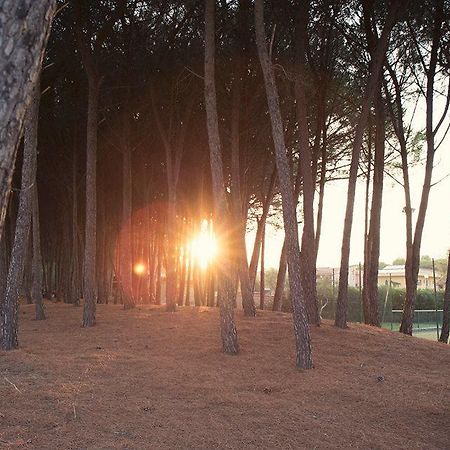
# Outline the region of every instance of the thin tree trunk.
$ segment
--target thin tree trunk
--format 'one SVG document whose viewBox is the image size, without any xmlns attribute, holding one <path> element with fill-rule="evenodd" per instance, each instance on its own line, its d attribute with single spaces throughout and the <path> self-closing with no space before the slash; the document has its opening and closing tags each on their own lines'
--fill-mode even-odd
<svg viewBox="0 0 450 450">
<path fill-rule="evenodd" d="M 439 339 L 440 342 L 447 343 L 449 338 L 450 309 L 450 251 L 448 257 L 447 273 L 445 291 L 444 297 L 443 312 L 443 320 L 441 332 Z"/>
<path fill-rule="evenodd" d="M 5 300 L 2 310 L 2 349 L 7 350 L 18 348 L 18 314 L 20 290 L 22 284 L 25 259 L 28 243 L 33 203 L 33 189 L 36 178 L 37 145 L 40 90 L 39 77 L 33 89 L 32 100 L 25 121 L 24 147 L 23 158 L 21 187 L 14 240 L 10 264 L 8 273 Z"/>
<path fill-rule="evenodd" d="M 244 312 L 246 316 L 256 316 L 256 311 L 252 287 L 249 275 L 249 269 L 245 244 L 246 222 L 242 209 L 241 171 L 240 168 L 240 125 L 241 91 L 242 80 L 245 75 L 245 67 L 244 56 L 248 45 L 247 26 L 246 21 L 250 4 L 249 0 L 240 0 L 238 10 L 238 37 L 236 41 L 235 52 L 235 63 L 232 87 L 232 109 L 231 134 L 232 184 L 232 199 L 234 220 L 237 225 L 235 231 L 236 263 L 240 284 L 240 288 Z"/>
<path fill-rule="evenodd" d="M 284 240 L 281 252 L 278 271 L 277 276 L 276 287 L 274 295 L 273 307 L 272 310 L 275 311 L 280 311 L 282 306 L 282 302 L 286 277 L 287 269 L 287 257 L 286 240 Z"/>
<path fill-rule="evenodd" d="M 249 268 L 249 273 L 251 288 L 253 293 L 255 283 L 261 244 L 262 240 L 262 234 L 267 218 L 272 200 L 276 177 L 276 168 L 275 166 L 272 172 L 271 177 L 266 195 L 262 206 L 263 206 L 262 214 L 257 223 L 257 229 L 253 249 L 250 263 Z"/>
<path fill-rule="evenodd" d="M 131 151 L 129 143 L 130 136 L 128 118 L 127 114 L 128 110 L 123 112 L 123 134 L 122 151 L 123 163 L 122 170 L 123 174 L 122 187 L 122 234 L 121 264 L 120 273 L 121 278 L 122 294 L 124 309 L 130 309 L 134 308 L 135 304 L 133 289 L 132 246 L 132 225 L 131 221 L 132 211 L 132 166 Z"/>
<path fill-rule="evenodd" d="M 313 324 L 320 324 L 320 319 L 318 311 L 316 285 L 316 268 L 314 218 L 314 201 L 315 179 L 312 174 L 312 158 L 309 137 L 306 98 L 304 85 L 305 79 L 307 31 L 309 11 L 309 1 L 303 1 L 296 5 L 296 49 L 295 53 L 296 73 L 294 86 L 296 99 L 296 111 L 299 130 L 299 137 L 300 149 L 299 154 L 303 185 L 303 215 L 304 219 L 301 246 L 301 259 L 302 265 L 300 269 L 309 322 Z"/>
<path fill-rule="evenodd" d="M 33 242 L 32 251 L 33 251 L 32 258 L 32 284 L 31 293 L 33 302 L 35 305 L 35 316 L 36 320 L 45 320 L 45 315 L 42 292 L 43 290 L 43 280 L 42 261 L 41 248 L 40 233 L 39 210 L 39 205 L 37 185 L 35 180 L 33 192 L 32 228 L 32 244 Z"/>
<path fill-rule="evenodd" d="M 371 69 L 369 79 L 365 91 L 360 117 L 356 126 L 355 135 L 352 148 L 352 153 L 348 187 L 346 212 L 345 217 L 341 253 L 341 260 L 339 280 L 339 286 L 335 320 L 335 325 L 341 328 L 347 328 L 348 290 L 348 280 L 349 268 L 350 246 L 353 219 L 356 185 L 360 154 L 365 130 L 367 123 L 372 101 L 378 82 L 388 45 L 390 33 L 396 19 L 401 3 L 399 0 L 395 0 L 390 9 L 381 35 L 377 45 L 375 56 Z"/>
<path fill-rule="evenodd" d="M 80 300 L 79 277 L 80 272 L 79 261 L 79 251 L 78 228 L 78 197 L 77 174 L 77 162 L 76 145 L 74 142 L 73 150 L 72 173 L 72 239 L 71 284 L 70 302 L 75 306 L 80 306 Z"/>
<path fill-rule="evenodd" d="M 265 298 L 265 238 L 266 240 L 265 225 L 264 228 L 262 236 L 261 248 L 260 267 L 260 304 L 259 306 L 261 310 L 264 310 Z"/>
<path fill-rule="evenodd" d="M 435 132 L 433 122 L 434 95 L 435 91 L 434 86 L 436 72 L 438 61 L 438 54 L 442 30 L 444 0 L 441 0 L 436 3 L 435 20 L 433 30 L 433 36 L 429 67 L 427 71 L 426 102 L 426 135 L 427 153 L 425 169 L 425 173 L 420 203 L 412 245 L 407 254 L 407 260 L 405 266 L 406 290 L 406 295 L 400 331 L 405 334 L 412 335 L 419 267 L 420 267 L 420 251 L 431 185 L 435 151 L 435 141 L 434 143 Z"/>
<path fill-rule="evenodd" d="M 225 192 L 218 117 L 215 81 L 215 0 L 205 0 L 205 63 L 204 72 L 205 84 L 204 89 L 208 136 L 210 155 L 215 215 L 216 219 L 215 227 L 217 231 L 223 253 L 218 264 L 218 300 L 220 308 L 220 320 L 222 344 L 224 352 L 231 354 L 238 354 L 239 348 L 236 326 L 234 322 L 233 303 L 234 285 L 231 264 L 229 245 L 225 237 L 231 224 Z"/>
<path fill-rule="evenodd" d="M 300 266 L 300 252 L 296 211 L 289 164 L 287 158 L 283 127 L 276 82 L 266 43 L 266 36 L 264 28 L 264 0 L 255 0 L 255 26 L 257 47 L 265 84 L 275 150 L 275 157 L 282 200 L 284 226 L 287 240 L 286 244 L 290 287 L 293 306 L 293 317 L 296 347 L 296 366 L 303 369 L 309 369 L 313 367 L 309 330 L 306 310 L 300 276 L 298 270 Z"/>
</svg>

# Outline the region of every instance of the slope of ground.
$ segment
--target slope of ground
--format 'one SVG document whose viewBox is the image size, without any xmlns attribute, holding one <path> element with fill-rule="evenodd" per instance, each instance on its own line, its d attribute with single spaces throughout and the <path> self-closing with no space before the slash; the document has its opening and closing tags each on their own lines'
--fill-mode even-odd
<svg viewBox="0 0 450 450">
<path fill-rule="evenodd" d="M 218 338 L 218 315 L 215 309 L 183 308 L 171 315 L 156 307 L 141 307 L 125 312 L 118 306 L 98 306 L 98 326 L 83 330 L 80 325 L 81 309 L 62 304 L 51 304 L 47 307 L 48 321 L 34 322 L 32 306 L 22 306 L 20 317 L 20 350 L 0 354 L 0 447 L 48 449 L 293 449 L 306 448 L 417 449 L 450 449 L 450 346 L 357 325 L 345 331 L 336 329 L 328 323 L 312 330 L 315 369 L 304 373 L 295 369 L 291 317 L 287 314 L 264 312 L 252 319 L 236 314 L 242 351 L 238 357 L 221 354 Z"/>
</svg>

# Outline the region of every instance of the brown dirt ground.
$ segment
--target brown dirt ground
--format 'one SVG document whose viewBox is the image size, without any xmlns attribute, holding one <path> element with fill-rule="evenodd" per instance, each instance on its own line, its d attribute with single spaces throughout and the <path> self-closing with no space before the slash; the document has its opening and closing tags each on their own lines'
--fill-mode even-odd
<svg viewBox="0 0 450 450">
<path fill-rule="evenodd" d="M 98 325 L 91 329 L 81 329 L 80 324 L 81 309 L 62 304 L 47 304 L 48 321 L 34 322 L 32 306 L 21 306 L 20 350 L 0 354 L 0 448 L 65 449 L 282 449 L 318 448 L 405 449 L 450 449 L 450 346 L 358 325 L 344 331 L 335 328 L 328 322 L 312 330 L 315 369 L 304 373 L 295 369 L 291 316 L 282 313 L 260 312 L 255 319 L 244 318 L 241 313 L 236 314 L 242 351 L 238 357 L 221 354 L 218 338 L 218 315 L 215 309 L 182 308 L 176 313 L 170 314 L 157 307 L 139 307 L 132 311 L 123 311 L 121 307 L 98 305 Z"/>
</svg>

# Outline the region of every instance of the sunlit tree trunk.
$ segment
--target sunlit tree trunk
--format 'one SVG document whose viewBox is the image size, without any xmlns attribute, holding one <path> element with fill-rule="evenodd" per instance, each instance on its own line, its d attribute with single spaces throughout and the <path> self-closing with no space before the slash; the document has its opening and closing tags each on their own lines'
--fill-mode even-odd
<svg viewBox="0 0 450 450">
<path fill-rule="evenodd" d="M 294 199 L 293 186 L 288 160 L 286 154 L 283 126 L 276 83 L 266 43 L 266 36 L 264 26 L 264 0 L 255 0 L 255 27 L 258 52 L 263 74 L 272 128 L 272 134 L 274 142 L 275 156 L 280 190 L 282 197 L 283 215 L 284 229 L 285 227 L 289 279 L 293 308 L 293 317 L 296 347 L 296 366 L 303 369 L 309 369 L 313 367 L 307 313 L 305 305 L 299 270 L 300 264 L 300 252 L 296 211 L 296 204 Z"/>
<path fill-rule="evenodd" d="M 224 352 L 231 354 L 238 353 L 239 347 L 236 327 L 234 321 L 233 306 L 234 286 L 229 245 L 225 237 L 231 225 L 225 191 L 218 119 L 215 80 L 215 0 L 205 0 L 205 72 L 204 76 L 205 82 L 205 104 L 207 119 L 207 126 L 210 155 L 215 216 L 215 225 L 222 253 L 218 267 L 218 301 L 220 308 L 220 318 L 222 345 Z"/>
</svg>

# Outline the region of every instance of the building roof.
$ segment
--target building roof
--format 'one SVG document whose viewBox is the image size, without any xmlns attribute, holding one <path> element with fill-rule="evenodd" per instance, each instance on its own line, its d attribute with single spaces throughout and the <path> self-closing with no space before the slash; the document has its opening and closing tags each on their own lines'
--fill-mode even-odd
<svg viewBox="0 0 450 450">
<path fill-rule="evenodd" d="M 378 271 L 378 276 L 405 276 L 405 266 L 403 265 L 389 265 Z M 424 268 L 420 268 L 419 271 L 419 276 L 432 277 L 433 273 L 432 269 Z M 438 278 L 440 274 L 436 273 L 437 278 Z"/>
</svg>

